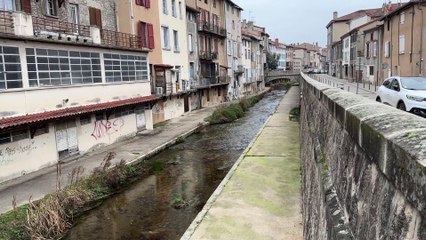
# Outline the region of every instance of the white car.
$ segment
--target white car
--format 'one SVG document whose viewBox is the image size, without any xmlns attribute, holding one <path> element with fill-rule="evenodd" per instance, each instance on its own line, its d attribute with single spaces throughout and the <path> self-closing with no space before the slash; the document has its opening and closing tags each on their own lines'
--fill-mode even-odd
<svg viewBox="0 0 426 240">
<path fill-rule="evenodd" d="M 394 76 L 386 79 L 383 83 L 383 85 L 378 88 L 377 93 L 376 101 L 384 103 L 397 108 L 404 111 L 412 112 L 412 113 L 426 117 L 426 77 L 406 77 Z"/>
</svg>

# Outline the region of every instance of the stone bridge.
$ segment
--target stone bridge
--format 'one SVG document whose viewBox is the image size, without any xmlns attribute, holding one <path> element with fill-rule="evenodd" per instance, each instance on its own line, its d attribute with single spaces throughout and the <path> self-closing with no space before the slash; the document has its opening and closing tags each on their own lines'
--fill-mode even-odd
<svg viewBox="0 0 426 240">
<path fill-rule="evenodd" d="M 317 82 L 302 73 L 300 84 L 301 90 L 301 147 L 302 175 L 302 205 L 304 232 L 304 239 L 426 239 L 426 119 L 418 117 L 356 95 Z"/>
<path fill-rule="evenodd" d="M 288 71 L 276 70 L 272 70 L 274 71 L 269 71 L 265 76 L 265 84 L 267 85 L 276 84 L 274 83 L 293 81 L 299 81 L 300 76 L 300 71 Z"/>
</svg>

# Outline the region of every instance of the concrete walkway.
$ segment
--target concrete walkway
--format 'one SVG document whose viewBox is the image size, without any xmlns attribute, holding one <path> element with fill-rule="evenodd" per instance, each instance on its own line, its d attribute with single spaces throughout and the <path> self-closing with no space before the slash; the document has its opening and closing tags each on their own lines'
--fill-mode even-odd
<svg viewBox="0 0 426 240">
<path fill-rule="evenodd" d="M 286 95 L 276 111 L 230 171 L 183 236 L 180 240 L 211 240 L 270 240 L 292 240 L 303 239 L 301 210 L 300 175 L 300 153 L 299 124 L 289 120 L 289 111 L 299 105 L 299 87 L 293 87 Z"/>
<path fill-rule="evenodd" d="M 63 187 L 69 184 L 69 176 L 72 171 L 80 167 L 84 169 L 83 176 L 86 176 L 92 173 L 93 169 L 99 166 L 106 155 L 110 152 L 115 152 L 116 154 L 113 164 L 123 159 L 127 162 L 131 162 L 147 158 L 173 144 L 178 137 L 189 135 L 201 125 L 205 124 L 204 119 L 210 115 L 214 111 L 216 107 L 211 107 L 196 111 L 183 116 L 170 120 L 160 127 L 156 128 L 157 135 L 137 136 L 126 141 L 116 143 L 94 152 L 81 156 L 75 161 L 63 164 L 61 164 L 61 169 L 62 173 L 60 178 L 61 186 Z M 53 166 L 8 182 L 0 184 L 0 213 L 7 212 L 13 208 L 12 204 L 13 196 L 16 196 L 18 206 L 28 203 L 28 199 L 37 200 L 42 198 L 46 195 L 55 191 L 57 187 L 57 167 Z"/>
</svg>

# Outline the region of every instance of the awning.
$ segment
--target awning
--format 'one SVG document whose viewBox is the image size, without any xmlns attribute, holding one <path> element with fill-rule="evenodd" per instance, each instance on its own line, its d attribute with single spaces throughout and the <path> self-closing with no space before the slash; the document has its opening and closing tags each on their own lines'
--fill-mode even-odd
<svg viewBox="0 0 426 240">
<path fill-rule="evenodd" d="M 26 124 L 49 120 L 57 119 L 66 117 L 79 115 L 118 107 L 154 101 L 160 98 L 154 95 L 149 96 L 139 97 L 121 100 L 101 103 L 87 105 L 81 106 L 69 107 L 55 110 L 36 113 L 29 114 L 25 115 L 0 118 L 0 129 Z"/>
</svg>

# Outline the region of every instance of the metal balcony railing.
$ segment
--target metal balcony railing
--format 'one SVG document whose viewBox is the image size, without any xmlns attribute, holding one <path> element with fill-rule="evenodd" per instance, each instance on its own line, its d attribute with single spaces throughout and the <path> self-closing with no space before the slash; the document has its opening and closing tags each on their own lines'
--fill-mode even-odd
<svg viewBox="0 0 426 240">
<path fill-rule="evenodd" d="M 218 54 L 215 52 L 204 51 L 200 51 L 199 56 L 200 59 L 203 60 L 207 60 L 211 61 L 212 60 L 216 60 L 218 58 Z"/>
<path fill-rule="evenodd" d="M 141 49 L 142 47 L 142 43 L 141 38 L 138 37 L 138 36 L 126 33 L 119 32 L 102 29 L 101 32 L 101 39 L 102 45 L 113 47 L 127 48 L 134 49 Z"/>
<path fill-rule="evenodd" d="M 198 25 L 199 27 L 199 31 L 202 31 L 218 35 L 224 37 L 226 37 L 226 29 L 216 25 L 214 25 L 206 21 L 199 21 Z"/>
<path fill-rule="evenodd" d="M 14 34 L 14 19 L 12 13 L 13 12 L 8 11 L 0 10 L 0 33 L 7 34 Z"/>
<path fill-rule="evenodd" d="M 32 16 L 33 26 L 34 31 L 35 35 L 46 33 L 58 33 L 63 34 L 76 35 L 84 37 L 90 37 L 90 27 L 84 25 L 76 24 L 64 21 L 42 17 Z"/>
<path fill-rule="evenodd" d="M 191 83 L 191 88 L 194 89 L 201 88 L 205 88 L 210 86 L 229 83 L 230 80 L 228 76 L 207 76 L 205 77 L 201 77 L 200 80 L 192 80 Z"/>
</svg>

